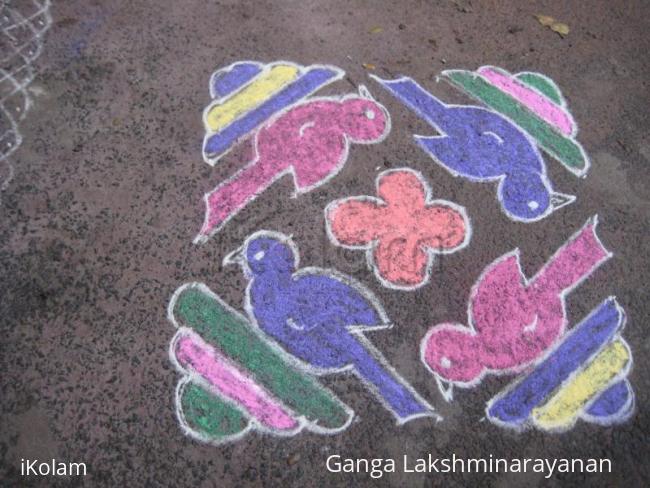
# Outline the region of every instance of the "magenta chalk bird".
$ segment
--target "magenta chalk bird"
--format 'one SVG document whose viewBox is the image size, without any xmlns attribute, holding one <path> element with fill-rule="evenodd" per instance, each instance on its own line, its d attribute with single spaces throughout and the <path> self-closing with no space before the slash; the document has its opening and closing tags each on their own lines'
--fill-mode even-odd
<svg viewBox="0 0 650 488">
<path fill-rule="evenodd" d="M 554 254 L 533 278 L 527 279 L 521 269 L 518 249 L 506 254 L 487 267 L 473 288 L 470 298 L 468 311 L 470 327 L 447 323 L 437 325 L 429 331 L 422 344 L 422 359 L 435 375 L 443 392 L 450 396 L 441 381 L 467 387 L 477 384 L 486 373 L 514 373 L 541 357 L 564 332 L 567 324 L 567 313 L 565 307 L 565 296 L 611 256 L 600 241 L 596 233 L 597 218 L 595 217 Z"/>
<path fill-rule="evenodd" d="M 390 116 L 384 107 L 372 99 L 365 87 L 360 87 L 360 94 L 349 95 L 339 98 L 316 98 L 296 104 L 270 121 L 254 135 L 253 145 L 255 152 L 253 160 L 236 174 L 205 195 L 206 213 L 203 227 L 194 242 L 204 242 L 229 219 L 253 200 L 279 178 L 288 173 L 292 174 L 297 194 L 307 192 L 323 184 L 340 171 L 347 159 L 350 143 L 372 143 L 381 141 L 390 130 Z"/>
</svg>

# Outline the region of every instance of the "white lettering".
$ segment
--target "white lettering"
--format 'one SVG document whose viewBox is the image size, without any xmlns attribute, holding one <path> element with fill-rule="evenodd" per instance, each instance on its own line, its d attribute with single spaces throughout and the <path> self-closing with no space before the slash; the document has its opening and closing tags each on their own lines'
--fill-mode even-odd
<svg viewBox="0 0 650 488">
<path fill-rule="evenodd" d="M 340 457 L 339 455 L 332 455 L 327 458 L 326 463 L 326 468 L 331 472 L 337 472 L 335 473 L 341 472 L 341 468 Z"/>
</svg>

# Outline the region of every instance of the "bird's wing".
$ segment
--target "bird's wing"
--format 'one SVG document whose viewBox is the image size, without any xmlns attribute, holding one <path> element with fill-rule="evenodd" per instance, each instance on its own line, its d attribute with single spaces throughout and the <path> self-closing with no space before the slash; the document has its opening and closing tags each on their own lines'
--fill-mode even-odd
<svg viewBox="0 0 650 488">
<path fill-rule="evenodd" d="M 518 310 L 528 307 L 529 301 L 526 297 L 527 281 L 520 268 L 518 251 L 513 251 L 499 258 L 485 269 L 482 275 L 474 286 L 470 299 L 471 303 L 470 310 L 471 315 L 470 319 L 477 331 L 488 322 L 492 323 L 499 320 L 506 321 L 512 319 L 508 313 L 503 312 L 504 307 L 511 305 Z M 483 311 L 481 315 L 478 310 Z"/>
<path fill-rule="evenodd" d="M 351 280 L 325 271 L 319 272 L 299 272 L 294 278 L 292 289 L 291 309 L 288 314 L 297 327 L 307 330 L 317 327 L 338 328 L 348 328 L 356 331 L 388 327 L 384 312 L 377 299 L 365 289 Z"/>
</svg>

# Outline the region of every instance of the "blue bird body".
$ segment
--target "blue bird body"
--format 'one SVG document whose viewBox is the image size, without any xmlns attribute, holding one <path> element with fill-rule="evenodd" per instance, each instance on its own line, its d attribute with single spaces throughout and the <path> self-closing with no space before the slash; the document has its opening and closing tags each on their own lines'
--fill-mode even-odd
<svg viewBox="0 0 650 488">
<path fill-rule="evenodd" d="M 414 135 L 418 144 L 437 162 L 454 175 L 481 182 L 499 180 L 498 199 L 507 215 L 515 220 L 529 222 L 543 218 L 561 206 L 573 201 L 573 197 L 554 192 L 546 174 L 545 163 L 534 142 L 513 123 L 498 113 L 477 106 L 447 105 L 426 91 L 413 80 L 407 77 L 392 81 L 374 78 L 441 134 L 434 136 Z"/>
<path fill-rule="evenodd" d="M 321 374 L 350 369 L 366 382 L 387 408 L 402 422 L 418 416 L 432 414 L 432 409 L 390 366 L 380 353 L 363 335 L 363 331 L 390 327 L 382 307 L 367 290 L 343 275 L 313 268 L 305 268 L 297 271 L 297 251 L 285 235 L 261 231 L 248 238 L 244 247 L 244 265 L 250 280 L 247 291 L 247 311 L 257 325 L 291 354 Z"/>
</svg>

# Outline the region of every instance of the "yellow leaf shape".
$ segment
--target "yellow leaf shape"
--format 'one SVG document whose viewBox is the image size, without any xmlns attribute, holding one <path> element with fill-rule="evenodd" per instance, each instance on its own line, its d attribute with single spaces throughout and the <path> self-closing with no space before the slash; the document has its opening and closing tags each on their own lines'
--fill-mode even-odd
<svg viewBox="0 0 650 488">
<path fill-rule="evenodd" d="M 568 34 L 570 30 L 568 25 L 560 22 L 554 22 L 550 27 L 551 30 L 559 34 L 564 37 L 564 36 L 569 35 Z"/>
<path fill-rule="evenodd" d="M 535 17 L 542 26 L 550 27 L 552 24 L 556 22 L 554 18 L 550 16 L 538 14 L 539 15 L 535 15 Z"/>
</svg>

